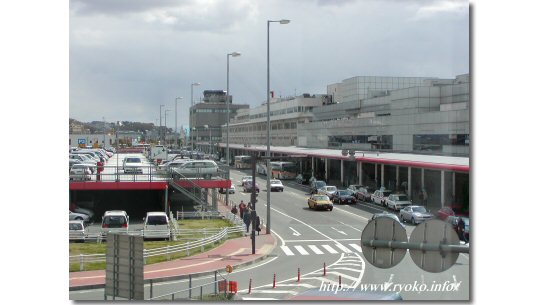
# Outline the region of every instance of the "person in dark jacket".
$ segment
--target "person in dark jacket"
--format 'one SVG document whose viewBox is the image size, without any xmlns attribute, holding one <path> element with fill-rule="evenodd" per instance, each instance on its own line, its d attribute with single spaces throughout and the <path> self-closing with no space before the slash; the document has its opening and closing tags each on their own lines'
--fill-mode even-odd
<svg viewBox="0 0 538 305">
<path fill-rule="evenodd" d="M 256 216 L 255 225 L 255 229 L 258 233 L 259 236 L 261 229 L 261 224 L 260 217 L 258 216 Z"/>
<path fill-rule="evenodd" d="M 246 204 L 245 204 L 242 199 L 239 205 L 240 218 L 243 219 L 244 212 L 246 208 Z"/>
<path fill-rule="evenodd" d="M 468 242 L 465 235 L 465 223 L 462 217 L 459 217 L 457 225 L 459 235 L 460 239 L 461 240 L 465 242 L 466 245 Z"/>
<path fill-rule="evenodd" d="M 246 226 L 246 230 L 247 234 L 249 232 L 249 228 L 251 223 L 251 213 L 249 209 L 246 209 L 243 214 L 243 222 L 244 222 Z"/>
<path fill-rule="evenodd" d="M 231 213 L 235 215 L 237 215 L 238 210 L 237 209 L 236 205 L 233 205 L 232 210 L 231 208 Z"/>
</svg>

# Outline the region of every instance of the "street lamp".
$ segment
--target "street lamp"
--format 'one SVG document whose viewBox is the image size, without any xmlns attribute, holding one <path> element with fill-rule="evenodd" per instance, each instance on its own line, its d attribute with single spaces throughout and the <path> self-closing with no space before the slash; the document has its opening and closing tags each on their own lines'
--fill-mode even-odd
<svg viewBox="0 0 538 305">
<path fill-rule="evenodd" d="M 165 106 L 161 104 L 160 107 L 159 125 L 159 140 L 161 139 L 162 127 L 162 107 L 163 107 Z"/>
<path fill-rule="evenodd" d="M 195 130 L 194 121 L 194 116 L 195 118 L 194 111 L 194 107 L 193 109 L 194 104 L 193 97 L 193 86 L 198 86 L 201 84 L 197 82 L 191 84 L 191 105 L 192 115 L 191 134 L 191 151 L 195 150 L 194 149 L 194 145 L 192 131 Z"/>
<path fill-rule="evenodd" d="M 183 99 L 183 97 L 176 97 L 175 102 L 175 131 L 176 143 L 176 147 L 179 148 L 179 137 L 177 127 L 177 103 L 178 99 Z"/>
<path fill-rule="evenodd" d="M 227 76 L 226 97 L 226 111 L 227 115 L 226 124 L 226 158 L 228 169 L 228 177 L 229 175 L 230 156 L 229 153 L 229 122 L 230 118 L 229 99 L 229 60 L 230 56 L 237 57 L 241 55 L 239 52 L 235 52 L 231 53 L 227 53 Z M 228 206 L 229 200 L 229 196 L 228 191 L 226 191 L 225 200 L 226 205 Z"/>
<path fill-rule="evenodd" d="M 286 19 L 282 19 L 280 20 L 268 20 L 267 23 L 267 149 L 266 156 L 268 157 L 266 166 L 267 170 L 267 181 L 266 185 L 267 189 L 267 217 L 266 234 L 270 234 L 270 188 L 271 173 L 270 154 L 270 142 L 271 137 L 270 128 L 271 130 L 270 121 L 270 38 L 270 23 L 275 22 L 282 24 L 287 24 L 291 21 Z"/>
<path fill-rule="evenodd" d="M 165 112 L 165 123 L 164 138 L 164 144 L 166 147 L 166 141 L 167 125 L 167 112 L 169 112 L 172 110 L 166 109 Z"/>
</svg>

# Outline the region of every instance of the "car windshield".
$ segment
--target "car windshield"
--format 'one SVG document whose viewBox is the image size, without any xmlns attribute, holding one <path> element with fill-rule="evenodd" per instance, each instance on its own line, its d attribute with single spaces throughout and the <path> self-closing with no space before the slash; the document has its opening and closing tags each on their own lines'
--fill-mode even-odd
<svg viewBox="0 0 538 305">
<path fill-rule="evenodd" d="M 127 158 L 126 161 L 128 163 L 141 163 L 141 159 L 139 158 Z"/>
<path fill-rule="evenodd" d="M 316 195 L 318 196 L 313 196 L 313 199 L 317 201 L 329 201 L 329 200 L 328 196 L 324 195 Z"/>
<path fill-rule="evenodd" d="M 147 224 L 150 225 L 165 225 L 167 224 L 167 220 L 166 216 L 162 215 L 158 216 L 149 216 L 147 219 Z"/>
<path fill-rule="evenodd" d="M 382 191 L 384 197 L 385 196 L 389 196 L 392 192 L 393 191 Z"/>
<path fill-rule="evenodd" d="M 279 180 L 271 180 L 271 184 L 281 184 L 281 181 Z"/>
<path fill-rule="evenodd" d="M 123 224 L 126 224 L 126 220 L 125 217 L 121 216 L 106 216 L 104 219 L 103 223 L 111 228 L 118 228 L 122 227 Z"/>
<path fill-rule="evenodd" d="M 406 196 L 408 195 L 397 195 L 399 196 L 395 196 L 395 200 L 400 201 L 409 201 L 408 197 Z"/>
<path fill-rule="evenodd" d="M 339 194 L 343 196 L 348 196 L 352 195 L 352 192 L 347 190 L 341 190 L 343 191 L 339 191 Z"/>
<path fill-rule="evenodd" d="M 413 212 L 422 213 L 427 213 L 427 210 L 423 207 L 414 207 L 413 210 Z"/>
<path fill-rule="evenodd" d="M 326 190 L 332 192 L 337 190 L 335 186 L 330 186 L 326 187 Z"/>
<path fill-rule="evenodd" d="M 78 223 L 70 223 L 69 226 L 69 230 L 82 230 L 82 224 Z"/>
<path fill-rule="evenodd" d="M 316 183 L 315 181 L 315 186 L 318 188 L 320 188 L 326 185 L 326 183 L 322 181 L 317 181 Z"/>
</svg>

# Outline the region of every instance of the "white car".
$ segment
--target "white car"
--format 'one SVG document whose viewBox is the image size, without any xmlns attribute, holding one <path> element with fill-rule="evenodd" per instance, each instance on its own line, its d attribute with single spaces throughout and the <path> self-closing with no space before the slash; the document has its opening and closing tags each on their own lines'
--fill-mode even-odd
<svg viewBox="0 0 538 305">
<path fill-rule="evenodd" d="M 387 204 L 387 199 L 390 194 L 392 194 L 392 192 L 391 190 L 379 189 L 380 190 L 376 190 L 371 196 L 371 201 L 376 204 L 384 206 L 388 205 Z"/>
<path fill-rule="evenodd" d="M 241 185 L 244 186 L 245 182 L 250 181 L 252 181 L 252 176 L 243 176 L 241 180 Z"/>
<path fill-rule="evenodd" d="M 177 167 L 172 169 L 172 172 L 184 176 L 192 177 L 193 176 L 202 176 L 206 179 L 210 178 L 212 174 L 218 174 L 218 166 L 216 162 L 211 160 L 191 160 L 184 163 Z"/>
<path fill-rule="evenodd" d="M 390 194 L 386 200 L 386 204 L 388 208 L 393 210 L 398 211 L 407 206 L 411 205 L 412 203 L 408 198 L 406 194 Z"/>
<path fill-rule="evenodd" d="M 271 179 L 270 182 L 270 187 L 271 191 L 278 191 L 283 192 L 284 188 L 284 187 L 281 181 L 277 179 Z"/>
<path fill-rule="evenodd" d="M 168 217 L 165 212 L 147 212 L 146 217 L 144 217 L 144 221 L 143 238 L 146 239 L 170 239 L 171 232 L 170 231 L 170 226 Z"/>
<path fill-rule="evenodd" d="M 123 165 L 124 173 L 126 174 L 130 173 L 137 174 L 141 174 L 143 173 L 142 168 L 142 160 L 140 157 L 136 156 L 127 156 L 123 161 Z"/>
<path fill-rule="evenodd" d="M 69 220 L 79 220 L 85 222 L 87 222 L 89 220 L 89 216 L 85 214 L 80 213 L 76 213 L 69 211 Z"/>
<path fill-rule="evenodd" d="M 226 193 L 226 189 L 227 190 L 229 194 L 235 194 L 235 189 L 236 191 L 235 185 L 231 184 L 231 187 L 227 189 L 220 188 L 219 191 L 219 193 L 224 194 Z"/>
<path fill-rule="evenodd" d="M 82 181 L 91 180 L 91 176 L 92 172 L 89 165 L 87 164 L 77 163 L 79 164 L 73 164 L 73 165 L 70 170 L 70 180 L 77 181 Z"/>
<path fill-rule="evenodd" d="M 106 211 L 104 215 L 103 214 L 101 229 L 102 233 L 105 234 L 112 232 L 114 233 L 121 232 L 125 233 L 128 232 L 129 226 L 129 217 L 125 211 L 119 210 L 114 210 L 110 211 Z"/>
<path fill-rule="evenodd" d="M 337 192 L 337 187 L 335 186 L 327 186 L 327 185 L 322 187 L 318 190 L 318 194 L 322 194 L 326 195 L 332 200 L 333 195 Z"/>
<path fill-rule="evenodd" d="M 70 220 L 69 223 L 69 241 L 80 242 L 84 242 L 86 238 L 86 233 L 84 223 L 82 220 Z"/>
</svg>

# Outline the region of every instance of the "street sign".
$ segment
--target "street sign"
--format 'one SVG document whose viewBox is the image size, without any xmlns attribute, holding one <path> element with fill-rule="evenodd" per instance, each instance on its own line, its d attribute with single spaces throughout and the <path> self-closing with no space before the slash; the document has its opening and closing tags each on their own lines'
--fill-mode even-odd
<svg viewBox="0 0 538 305">
<path fill-rule="evenodd" d="M 144 267 L 143 258 L 143 236 L 132 236 L 125 234 L 117 234 L 111 233 L 107 235 L 106 262 L 105 296 L 110 296 L 123 298 L 131 300 L 144 300 L 144 282 L 143 271 Z"/>
<path fill-rule="evenodd" d="M 231 273 L 233 271 L 233 267 L 231 265 L 227 265 L 226 267 L 226 271 L 229 273 Z"/>
<path fill-rule="evenodd" d="M 361 238 L 363 254 L 367 261 L 378 268 L 391 268 L 398 264 L 404 257 L 407 251 L 406 249 L 402 249 L 378 247 L 374 245 L 374 242 L 378 240 L 387 240 L 393 242 L 406 242 L 408 241 L 405 229 L 399 222 L 389 217 L 378 217 L 367 224 L 362 233 Z"/>
<path fill-rule="evenodd" d="M 436 219 L 432 219 L 422 223 L 414 229 L 410 237 L 410 243 L 423 243 L 423 250 L 417 249 L 418 250 L 409 249 L 411 257 L 417 266 L 426 271 L 434 273 L 445 271 L 455 263 L 460 253 L 453 251 L 443 251 L 441 245 L 459 245 L 459 238 L 451 224 Z M 427 249 L 429 245 L 436 247 L 438 249 Z"/>
<path fill-rule="evenodd" d="M 82 144 L 86 144 L 86 139 L 78 139 L 78 143 L 79 145 Z"/>
</svg>

